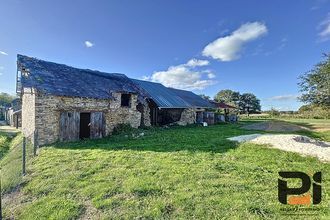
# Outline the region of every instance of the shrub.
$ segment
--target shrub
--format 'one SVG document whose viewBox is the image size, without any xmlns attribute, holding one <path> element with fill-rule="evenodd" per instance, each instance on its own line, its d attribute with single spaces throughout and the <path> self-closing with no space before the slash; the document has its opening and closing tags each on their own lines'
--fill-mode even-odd
<svg viewBox="0 0 330 220">
<path fill-rule="evenodd" d="M 131 133 L 137 130 L 138 129 L 133 128 L 130 124 L 122 123 L 124 124 L 119 124 L 114 127 L 113 134 L 122 134 Z"/>
<path fill-rule="evenodd" d="M 280 116 L 280 112 L 274 108 L 270 108 L 272 109 L 269 111 L 270 116 L 274 117 L 279 116 Z"/>
</svg>

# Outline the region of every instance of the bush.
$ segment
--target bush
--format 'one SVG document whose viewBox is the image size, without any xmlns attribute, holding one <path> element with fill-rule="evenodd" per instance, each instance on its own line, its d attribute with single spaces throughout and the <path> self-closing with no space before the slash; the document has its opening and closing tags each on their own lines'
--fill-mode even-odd
<svg viewBox="0 0 330 220">
<path fill-rule="evenodd" d="M 279 116 L 280 116 L 280 112 L 274 108 L 270 108 L 272 109 L 269 111 L 270 116 L 274 117 Z"/>
<path fill-rule="evenodd" d="M 124 124 L 119 124 L 115 126 L 112 134 L 116 134 L 114 135 L 120 134 L 124 134 L 131 133 L 137 130 L 138 129 L 133 128 L 130 124 L 128 124 L 122 123 Z"/>
<path fill-rule="evenodd" d="M 326 107 L 314 105 L 304 105 L 299 109 L 298 114 L 300 118 L 317 119 L 330 119 L 330 109 Z"/>
</svg>

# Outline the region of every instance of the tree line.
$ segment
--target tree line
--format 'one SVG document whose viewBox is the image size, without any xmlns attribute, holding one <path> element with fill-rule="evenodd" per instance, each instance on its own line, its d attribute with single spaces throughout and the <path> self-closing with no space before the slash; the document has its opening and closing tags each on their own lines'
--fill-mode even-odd
<svg viewBox="0 0 330 220">
<path fill-rule="evenodd" d="M 7 93 L 1 92 L 0 93 L 0 120 L 3 120 L 4 118 L 4 111 L 6 107 L 10 107 L 11 102 L 16 98 L 16 97 Z"/>
<path fill-rule="evenodd" d="M 239 109 L 240 112 L 249 114 L 250 113 L 259 113 L 261 110 L 260 100 L 252 93 L 246 93 L 240 94 L 239 92 L 228 89 L 224 89 L 226 90 L 220 90 L 214 97 L 214 101 L 219 102 L 223 102 L 227 104 L 231 105 Z M 202 98 L 210 100 L 211 98 L 208 96 L 201 94 L 203 95 L 200 95 Z"/>
<path fill-rule="evenodd" d="M 330 107 L 330 53 L 328 54 L 324 54 L 324 60 L 314 66 L 314 68 L 308 72 L 300 76 L 300 81 L 298 84 L 302 93 L 300 100 L 310 105 L 321 106 L 326 107 Z"/>
<path fill-rule="evenodd" d="M 298 112 L 301 115 L 308 118 L 330 118 L 330 53 L 324 54 L 324 58 L 322 61 L 315 65 L 313 69 L 304 74 L 299 77 L 300 81 L 299 81 L 298 85 L 302 94 L 299 98 L 302 102 L 306 103 L 305 105 L 301 106 Z"/>
</svg>

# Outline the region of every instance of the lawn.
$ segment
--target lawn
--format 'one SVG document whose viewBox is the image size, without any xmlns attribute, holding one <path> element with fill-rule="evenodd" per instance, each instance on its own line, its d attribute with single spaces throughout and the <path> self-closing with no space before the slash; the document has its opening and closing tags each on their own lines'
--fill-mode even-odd
<svg viewBox="0 0 330 220">
<path fill-rule="evenodd" d="M 323 172 L 323 200 L 316 208 L 317 218 L 330 219 L 329 205 L 330 181 L 329 176 L 330 164 L 322 163 L 316 159 L 252 144 L 234 144 L 225 138 L 245 134 L 256 133 L 256 131 L 241 130 L 239 125 L 224 124 L 205 127 L 192 126 L 188 127 L 160 128 L 142 131 L 145 135 L 137 138 L 123 134 L 99 140 L 65 143 L 44 147 L 28 167 L 28 175 L 24 177 L 20 190 L 8 195 L 4 212 L 6 216 L 14 215 L 18 219 L 74 219 L 78 218 L 107 219 L 117 218 L 124 219 L 140 218 L 147 219 L 215 219 L 223 218 L 234 219 L 243 218 L 247 219 L 270 218 L 298 218 L 289 211 L 281 210 L 289 207 L 278 203 L 277 196 L 278 171 L 302 171 L 308 173 Z M 303 205 L 294 213 L 306 214 L 307 218 L 312 217 Z M 330 136 L 326 133 L 321 136 L 330 142 Z"/>
</svg>

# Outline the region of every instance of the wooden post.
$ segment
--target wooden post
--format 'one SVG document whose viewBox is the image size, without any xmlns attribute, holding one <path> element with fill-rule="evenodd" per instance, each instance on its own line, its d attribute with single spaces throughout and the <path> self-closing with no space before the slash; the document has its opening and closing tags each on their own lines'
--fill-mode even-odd
<svg viewBox="0 0 330 220">
<path fill-rule="evenodd" d="M 0 220 L 2 220 L 2 171 L 0 168 Z"/>
<path fill-rule="evenodd" d="M 18 129 L 19 125 L 18 126 L 19 120 L 17 113 L 16 116 L 16 129 Z"/>
<path fill-rule="evenodd" d="M 23 146 L 22 153 L 23 151 L 22 158 L 22 175 L 24 176 L 26 173 L 26 137 L 23 137 Z"/>
<path fill-rule="evenodd" d="M 35 130 L 34 133 L 34 145 L 33 143 L 34 147 L 34 156 L 38 155 L 37 154 L 37 151 L 39 147 L 38 142 L 38 130 Z"/>
</svg>

